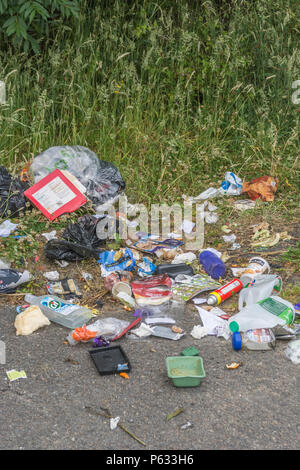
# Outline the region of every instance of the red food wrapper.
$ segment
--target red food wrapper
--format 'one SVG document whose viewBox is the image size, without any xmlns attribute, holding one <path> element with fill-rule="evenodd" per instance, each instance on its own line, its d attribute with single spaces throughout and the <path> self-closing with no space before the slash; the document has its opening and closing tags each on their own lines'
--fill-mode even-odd
<svg viewBox="0 0 300 470">
<path fill-rule="evenodd" d="M 269 202 L 274 200 L 274 194 L 277 189 L 279 181 L 278 179 L 270 176 L 263 176 L 248 182 L 243 183 L 242 193 L 247 192 L 250 198 L 253 200 L 260 198 L 264 201 Z"/>
</svg>

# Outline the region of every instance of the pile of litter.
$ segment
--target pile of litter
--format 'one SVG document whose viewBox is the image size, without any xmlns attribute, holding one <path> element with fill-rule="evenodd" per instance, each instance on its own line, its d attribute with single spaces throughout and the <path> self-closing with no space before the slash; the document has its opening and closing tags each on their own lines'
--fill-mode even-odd
<svg viewBox="0 0 300 470">
<path fill-rule="evenodd" d="M 135 231 L 137 224 L 126 214 L 117 212 L 115 219 L 104 211 L 115 206 L 125 189 L 125 183 L 118 169 L 110 163 L 101 161 L 94 153 L 84 147 L 52 147 L 34 158 L 26 181 L 14 178 L 0 166 L 0 216 L 5 219 L 0 225 L 0 238 L 7 238 L 19 227 L 9 219 L 15 214 L 36 207 L 50 223 L 64 214 L 74 212 L 89 202 L 93 209 L 92 213 L 79 217 L 76 223 L 70 223 L 59 238 L 55 229 L 45 234 L 44 255 L 60 267 L 94 258 L 98 265 L 98 277 L 102 278 L 107 293 L 115 302 L 123 307 L 124 317 L 94 318 L 100 312 L 80 304 L 82 294 L 77 281 L 71 278 L 61 279 L 59 268 L 44 273 L 45 283 L 44 295 L 25 294 L 25 304 L 18 307 L 14 324 L 18 336 L 34 334 L 37 329 L 48 327 L 53 322 L 70 329 L 65 336 L 68 348 L 87 343 L 90 358 L 100 375 L 117 374 L 128 380 L 135 365 L 118 342 L 129 340 L 141 340 L 150 336 L 176 341 L 187 335 L 199 342 L 204 336 L 216 336 L 231 342 L 233 350 L 273 350 L 278 340 L 290 340 L 285 355 L 295 364 L 300 364 L 299 326 L 294 322 L 300 308 L 281 297 L 282 279 L 276 273 L 272 274 L 269 263 L 257 253 L 244 268 L 233 268 L 230 280 L 230 270 L 222 253 L 213 248 L 187 249 L 196 234 L 196 223 L 191 219 L 185 219 L 177 230 L 166 237 L 159 234 Z M 220 188 L 210 188 L 195 198 L 183 196 L 185 202 L 203 202 L 203 218 L 205 223 L 214 224 L 218 221 L 217 206 L 207 200 L 227 196 L 239 196 L 247 192 L 250 199 L 235 201 L 236 210 L 255 210 L 255 200 L 272 201 L 278 185 L 278 179 L 266 176 L 244 183 L 235 173 L 227 172 Z M 166 373 L 175 387 L 197 387 L 205 378 L 204 361 L 195 347 L 188 347 L 177 356 L 167 357 Z M 4 259 L 0 259 L 0 295 L 12 294 L 19 286 L 30 282 L 35 273 L 17 271 Z M 255 229 L 251 242 L 252 247 L 272 247 L 281 240 L 290 240 L 287 232 L 271 234 L 267 225 L 262 224 Z M 192 303 L 199 314 L 199 322 L 188 332 L 182 328 L 187 303 Z M 226 224 L 221 230 L 229 251 L 240 249 L 236 236 Z M 232 296 L 238 296 L 238 311 L 230 315 L 221 308 Z M 26 378 L 26 374 L 8 371 L 9 379 Z M 93 290 L 93 276 L 86 271 L 84 278 Z M 109 248 L 110 239 L 120 241 L 116 249 Z M 235 369 L 240 365 L 234 362 L 226 369 Z M 120 237 L 125 226 L 127 237 Z M 110 422 L 114 428 L 118 422 Z"/>
</svg>

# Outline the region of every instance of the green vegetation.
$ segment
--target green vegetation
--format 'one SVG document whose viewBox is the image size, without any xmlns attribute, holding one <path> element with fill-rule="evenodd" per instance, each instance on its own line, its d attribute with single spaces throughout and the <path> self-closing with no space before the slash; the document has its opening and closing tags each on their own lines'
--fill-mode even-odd
<svg viewBox="0 0 300 470">
<path fill-rule="evenodd" d="M 0 0 L 0 32 L 7 43 L 11 42 L 15 46 L 20 46 L 25 52 L 32 48 L 35 53 L 40 53 L 40 46 L 39 42 L 43 40 L 44 37 L 48 37 L 52 27 L 54 27 L 58 19 L 63 19 L 68 18 L 72 15 L 78 18 L 79 8 L 77 0 L 73 1 L 65 0 Z"/>
<path fill-rule="evenodd" d="M 180 202 L 182 194 L 197 195 L 211 184 L 222 180 L 226 170 L 233 170 L 245 180 L 266 174 L 278 176 L 281 182 L 275 198 L 281 212 L 299 205 L 300 164 L 299 159 L 299 107 L 292 102 L 292 83 L 299 78 L 300 53 L 299 0 L 220 0 L 202 2 L 182 0 L 164 1 L 97 1 L 81 2 L 79 17 L 57 18 L 47 34 L 40 34 L 40 53 L 26 52 L 20 47 L 4 42 L 0 52 L 0 79 L 6 82 L 8 104 L 0 106 L 0 161 L 15 174 L 38 153 L 54 145 L 84 145 L 96 152 L 100 158 L 111 161 L 118 166 L 127 184 L 126 193 L 132 202 Z"/>
</svg>

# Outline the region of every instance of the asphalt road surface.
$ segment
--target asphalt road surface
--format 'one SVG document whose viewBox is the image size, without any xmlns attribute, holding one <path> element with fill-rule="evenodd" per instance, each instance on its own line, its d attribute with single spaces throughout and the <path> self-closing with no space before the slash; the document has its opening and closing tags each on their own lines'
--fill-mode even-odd
<svg viewBox="0 0 300 470">
<path fill-rule="evenodd" d="M 233 351 L 230 341 L 211 336 L 196 340 L 189 334 L 193 326 L 200 323 L 196 310 L 189 310 L 181 324 L 187 333 L 181 340 L 175 341 L 152 337 L 141 340 L 133 340 L 126 337 L 118 341 L 128 355 L 132 368 L 129 381 L 117 375 L 100 376 L 87 353 L 92 344 L 80 344 L 72 347 L 64 342 L 69 330 L 53 323 L 27 336 L 16 336 L 14 324 L 15 309 L 0 309 L 0 339 L 6 343 L 6 364 L 0 365 L 0 384 L 1 402 L 0 425 L 1 432 L 0 449 L 40 449 L 159 450 L 264 450 L 299 450 L 299 366 L 293 364 L 285 355 L 286 341 L 278 342 L 274 351 Z M 167 376 L 165 362 L 167 356 L 178 355 L 186 346 L 195 346 L 203 359 L 206 377 L 198 388 L 175 388 Z M 92 413 L 87 407 L 101 413 L 101 407 L 109 408 L 113 417 L 119 416 L 121 424 L 147 445 L 140 443 L 119 427 L 110 431 L 109 419 Z M 9 382 L 5 373 L 11 369 L 25 370 L 28 378 Z M 129 319 L 129 313 L 119 310 L 114 313 L 117 318 Z M 180 407 L 183 412 L 168 421 L 165 417 Z M 234 362 L 243 362 L 238 369 L 228 370 L 225 365 Z M 180 428 L 189 422 L 193 425 L 184 429 Z"/>
</svg>

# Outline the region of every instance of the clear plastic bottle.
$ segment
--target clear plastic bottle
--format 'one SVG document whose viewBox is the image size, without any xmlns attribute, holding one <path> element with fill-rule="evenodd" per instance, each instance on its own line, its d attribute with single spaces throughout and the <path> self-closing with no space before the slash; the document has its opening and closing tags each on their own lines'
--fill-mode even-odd
<svg viewBox="0 0 300 470">
<path fill-rule="evenodd" d="M 54 295 L 36 296 L 28 293 L 25 297 L 25 301 L 32 305 L 38 306 L 49 320 L 71 329 L 74 329 L 82 326 L 88 322 L 93 316 L 92 312 L 87 308 L 68 302 Z"/>
</svg>

